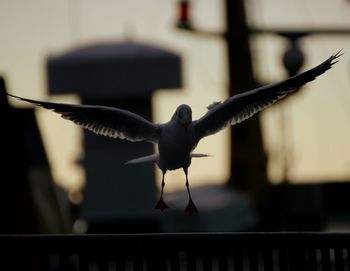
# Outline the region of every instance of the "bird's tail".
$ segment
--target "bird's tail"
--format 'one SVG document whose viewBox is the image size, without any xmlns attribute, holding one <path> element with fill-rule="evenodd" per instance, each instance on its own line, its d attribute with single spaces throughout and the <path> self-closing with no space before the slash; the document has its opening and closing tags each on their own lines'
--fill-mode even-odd
<svg viewBox="0 0 350 271">
<path fill-rule="evenodd" d="M 213 155 L 198 153 L 192 153 L 189 155 L 193 158 L 201 158 L 206 157 L 210 157 Z"/>
<path fill-rule="evenodd" d="M 159 154 L 152 154 L 154 155 L 150 155 L 133 159 L 130 160 L 125 163 L 125 165 L 150 162 L 155 163 L 158 161 Z M 212 155 L 197 153 L 192 153 L 190 154 L 191 158 L 196 158 L 209 157 Z"/>
<path fill-rule="evenodd" d="M 125 165 L 140 163 L 152 162 L 155 163 L 159 160 L 158 159 L 159 155 L 157 154 L 152 154 L 154 155 L 150 155 L 146 156 L 133 159 L 126 162 Z"/>
</svg>

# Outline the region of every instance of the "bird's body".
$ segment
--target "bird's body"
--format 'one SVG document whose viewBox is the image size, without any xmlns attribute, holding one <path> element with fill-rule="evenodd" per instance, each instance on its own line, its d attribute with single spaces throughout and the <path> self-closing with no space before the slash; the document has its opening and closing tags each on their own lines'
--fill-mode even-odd
<svg viewBox="0 0 350 271">
<path fill-rule="evenodd" d="M 157 163 L 161 170 L 174 170 L 179 168 L 188 167 L 190 166 L 191 160 L 190 154 L 193 146 L 193 143 L 192 143 L 194 135 L 193 126 L 192 129 L 191 134 L 187 134 L 182 127 L 179 127 L 179 130 L 175 129 L 174 130 L 176 123 L 169 123 L 163 126 L 161 130 L 158 146 L 159 155 Z M 183 146 L 183 148 L 178 148 L 179 144 Z"/>
<path fill-rule="evenodd" d="M 159 155 L 157 165 L 163 170 L 174 170 L 180 168 L 189 167 L 191 163 L 191 158 L 190 154 L 195 147 L 196 146 L 195 133 L 194 127 L 192 121 L 191 111 L 186 111 L 191 117 L 186 127 L 180 123 L 176 115 L 168 122 L 160 126 L 158 146 Z M 177 108 L 179 112 L 183 108 L 190 109 L 189 105 L 183 105 Z"/>
<path fill-rule="evenodd" d="M 311 81 L 329 69 L 335 64 L 342 53 L 338 52 L 317 66 L 300 74 L 277 83 L 261 87 L 233 96 L 222 102 L 214 103 L 208 107 L 208 112 L 198 120 L 192 120 L 192 111 L 190 106 L 183 104 L 178 106 L 170 121 L 163 124 L 154 124 L 140 116 L 123 109 L 102 106 L 84 105 L 77 105 L 39 101 L 20 97 L 9 94 L 8 95 L 33 104 L 52 110 L 67 119 L 95 133 L 109 137 L 125 139 L 132 141 L 146 141 L 158 145 L 158 154 L 151 155 L 131 160 L 128 164 L 143 162 L 156 162 L 163 174 L 162 179 L 162 186 L 160 198 L 155 208 L 163 210 L 168 207 L 163 200 L 163 192 L 165 184 L 164 179 L 165 174 L 168 170 L 183 169 L 186 177 L 186 185 L 189 197 L 189 201 L 186 210 L 192 214 L 198 211 L 192 200 L 188 180 L 188 171 L 192 157 L 205 157 L 205 154 L 196 154 L 192 152 L 202 138 L 216 133 L 228 126 L 237 124 L 247 119 L 295 91 L 305 84 Z"/>
</svg>

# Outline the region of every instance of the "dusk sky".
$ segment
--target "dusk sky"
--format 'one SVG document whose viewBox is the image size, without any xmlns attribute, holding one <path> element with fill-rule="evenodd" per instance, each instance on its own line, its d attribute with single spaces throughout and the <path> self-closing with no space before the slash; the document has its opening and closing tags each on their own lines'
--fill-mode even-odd
<svg viewBox="0 0 350 271">
<path fill-rule="evenodd" d="M 201 117 L 210 103 L 227 98 L 226 47 L 222 38 L 200 37 L 176 29 L 176 0 L 113 0 L 94 1 L 90 0 L 65 0 L 60 1 L 34 0 L 30 1 L 10 0 L 0 0 L 0 33 L 1 37 L 0 52 L 0 74 L 5 76 L 8 90 L 14 94 L 36 99 L 80 103 L 75 96 L 47 96 L 45 65 L 47 56 L 57 54 L 73 48 L 98 42 L 111 41 L 122 42 L 127 40 L 159 46 L 179 53 L 183 59 L 183 88 L 178 91 L 159 90 L 153 97 L 154 122 L 166 122 L 179 104 L 186 103 L 192 106 L 194 118 Z M 350 34 L 346 36 L 310 36 L 301 41 L 301 47 L 306 56 L 304 70 L 317 65 L 342 48 L 345 54 L 332 69 L 303 88 L 301 92 L 282 104 L 268 109 L 262 115 L 265 148 L 269 156 L 269 176 L 274 183 L 282 179 L 282 157 L 281 148 L 282 136 L 280 122 L 282 106 L 287 113 L 286 132 L 289 166 L 289 179 L 294 182 L 339 180 L 350 179 L 350 78 Z M 247 5 L 250 25 L 268 28 L 339 28 L 344 29 L 350 26 L 350 1 L 340 0 L 282 0 L 248 0 Z M 37 114 L 56 182 L 72 190 L 84 181 L 84 173 L 74 163 L 81 151 L 79 143 L 81 131 L 78 127 L 50 112 L 39 110 Z M 191 183 L 195 185 L 206 183 L 224 183 L 228 177 L 228 129 L 202 141 L 196 152 L 212 154 L 211 158 L 194 160 L 190 169 Z M 252 38 L 252 44 L 255 74 L 261 82 L 271 83 L 284 79 L 287 75 L 281 63 L 281 57 L 286 47 L 286 41 L 271 34 Z M 224 8 L 223 1 L 211 0 L 193 0 L 193 24 L 202 29 L 223 32 L 225 28 Z M 183 175 L 180 170 L 167 175 L 168 192 L 183 186 Z M 15 106 L 24 106 L 14 101 Z"/>
</svg>

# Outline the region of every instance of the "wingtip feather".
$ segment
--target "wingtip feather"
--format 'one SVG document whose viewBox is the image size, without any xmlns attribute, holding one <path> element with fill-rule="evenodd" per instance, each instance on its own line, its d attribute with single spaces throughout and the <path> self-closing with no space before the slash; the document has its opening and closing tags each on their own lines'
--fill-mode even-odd
<svg viewBox="0 0 350 271">
<path fill-rule="evenodd" d="M 18 99 L 18 100 L 27 102 L 38 106 L 42 106 L 40 102 L 38 101 L 25 98 L 11 94 L 6 92 L 7 95 L 14 98 Z"/>
<path fill-rule="evenodd" d="M 339 51 L 330 57 L 329 61 L 331 66 L 339 62 L 339 58 L 346 53 L 343 51 L 345 50 L 341 49 Z"/>
<path fill-rule="evenodd" d="M 7 92 L 6 91 L 6 95 L 20 100 L 23 99 L 21 97 L 11 94 Z"/>
</svg>

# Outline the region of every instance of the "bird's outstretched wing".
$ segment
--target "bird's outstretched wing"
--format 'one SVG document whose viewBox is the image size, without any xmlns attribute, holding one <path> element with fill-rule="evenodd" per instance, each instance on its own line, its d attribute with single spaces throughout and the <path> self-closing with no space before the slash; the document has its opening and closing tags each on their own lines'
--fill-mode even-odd
<svg viewBox="0 0 350 271">
<path fill-rule="evenodd" d="M 229 125 L 234 125 L 247 119 L 295 91 L 305 84 L 313 80 L 318 76 L 322 74 L 332 67 L 332 66 L 339 61 L 337 60 L 343 53 L 339 51 L 317 66 L 302 73 L 277 83 L 260 87 L 231 97 L 221 103 L 215 103 L 208 108 L 208 112 L 202 117 L 194 122 L 196 137 L 198 141 L 202 138 L 214 134 Z"/>
<path fill-rule="evenodd" d="M 59 114 L 64 118 L 70 120 L 79 125 L 97 134 L 114 138 L 126 139 L 133 142 L 138 141 L 147 141 L 153 143 L 158 143 L 158 126 L 138 115 L 128 111 L 117 108 L 94 105 L 80 105 L 60 103 L 47 102 L 29 99 L 9 94 L 6 95 L 16 98 L 53 111 Z"/>
</svg>

